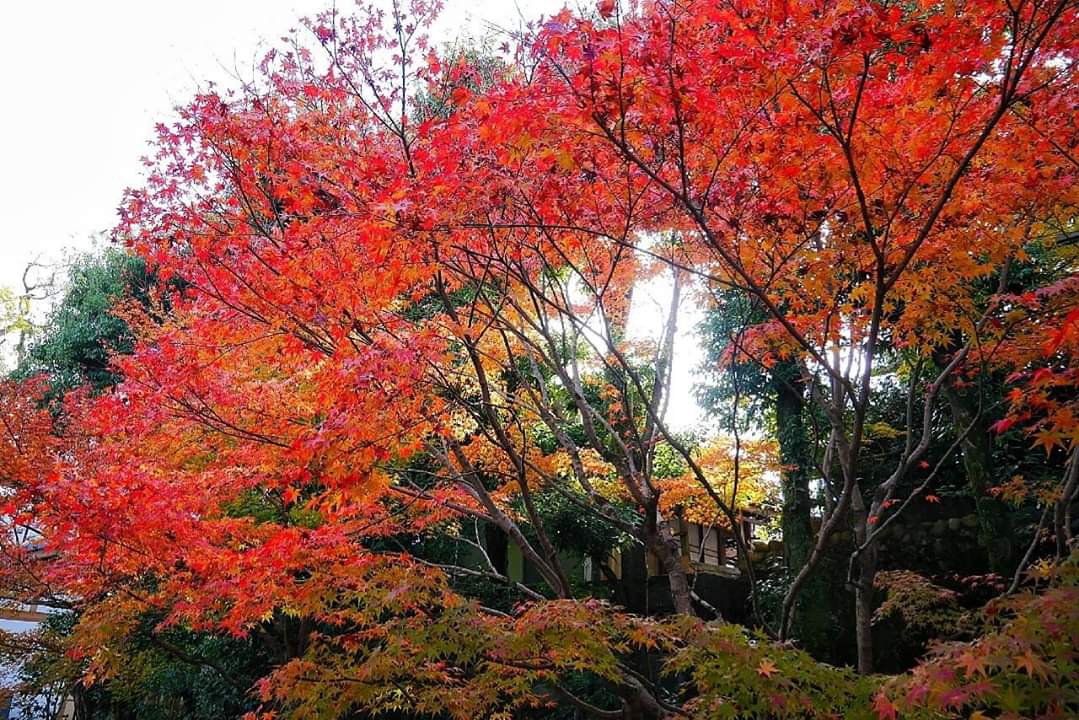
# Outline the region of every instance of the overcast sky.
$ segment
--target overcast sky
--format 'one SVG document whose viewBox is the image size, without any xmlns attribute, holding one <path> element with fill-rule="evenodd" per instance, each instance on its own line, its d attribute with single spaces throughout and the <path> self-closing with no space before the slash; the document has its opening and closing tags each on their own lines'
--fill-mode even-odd
<svg viewBox="0 0 1079 720">
<path fill-rule="evenodd" d="M 186 102 L 196 88 L 209 80 L 228 86 L 231 69 L 248 67 L 301 17 L 326 8 L 332 0 L 80 0 L 30 1 L 0 0 L 0 75 L 4 100 L 0 125 L 0 285 L 20 290 L 22 271 L 30 261 L 60 262 L 69 249 L 83 250 L 114 225 L 123 190 L 138 183 L 154 124 L 170 119 L 173 106 Z M 523 17 L 533 19 L 557 12 L 568 0 L 445 0 L 446 8 L 432 35 L 438 43 L 464 36 L 481 37 L 491 25 L 516 28 Z M 692 368 L 698 361 L 698 349 L 690 342 L 692 351 L 677 358 L 671 421 L 682 428 L 694 424 L 699 412 L 690 398 Z M 663 315 L 661 308 L 641 302 L 635 313 L 638 328 L 646 335 Z M 700 315 L 691 311 L 682 320 L 682 333 L 686 335 Z M 344 9 L 351 0 L 338 0 L 338 7 Z"/>
<path fill-rule="evenodd" d="M 228 69 L 248 66 L 302 17 L 329 6 L 330 0 L 85 0 L 29 1 L 0 0 L 0 74 L 4 101 L 0 121 L 0 284 L 18 288 L 25 265 L 39 256 L 51 261 L 61 259 L 64 248 L 88 248 L 92 237 L 113 227 L 123 190 L 139 182 L 142 158 L 155 123 L 169 119 L 172 107 L 186 101 L 197 86 L 210 79 L 228 85 Z M 516 27 L 520 13 L 512 0 L 450 0 L 436 31 L 439 39 L 449 40 L 460 34 L 482 35 L 486 22 Z M 557 11 L 566 0 L 521 0 L 521 12 L 531 18 Z M 338 0 L 339 8 L 348 5 L 350 0 Z"/>
</svg>

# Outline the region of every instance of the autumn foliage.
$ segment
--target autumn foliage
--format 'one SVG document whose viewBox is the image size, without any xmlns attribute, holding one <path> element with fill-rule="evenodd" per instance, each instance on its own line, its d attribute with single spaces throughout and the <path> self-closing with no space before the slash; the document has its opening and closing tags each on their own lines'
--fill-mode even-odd
<svg viewBox="0 0 1079 720">
<path fill-rule="evenodd" d="M 47 557 L 34 581 L 82 605 L 72 647 L 93 680 L 106 681 L 123 665 L 122 640 L 143 624 L 244 638 L 281 628 L 289 653 L 254 689 L 267 716 L 342 717 L 353 711 L 500 717 L 559 704 L 604 717 L 838 717 L 857 705 L 868 714 L 990 712 L 1062 717 L 1077 711 L 1073 569 L 1065 565 L 1051 593 L 1029 598 L 976 643 L 939 648 L 915 673 L 885 685 L 819 664 L 806 655 L 728 626 L 706 625 L 680 554 L 675 515 L 733 529 L 746 509 L 768 502 L 769 478 L 784 470 L 773 446 L 751 436 L 698 447 L 672 429 L 667 416 L 680 306 L 736 289 L 759 311 L 731 341 L 730 362 L 799 364 L 820 412 L 827 508 L 817 538 L 822 549 L 841 525 L 854 527 L 851 585 L 871 604 L 878 531 L 909 503 L 932 494 L 931 417 L 943 389 L 995 371 L 1007 375 L 1007 409 L 993 432 L 1026 434 L 1043 452 L 1076 457 L 1078 316 L 1074 250 L 1065 247 L 1079 195 L 1077 178 L 1079 7 L 1066 0 L 919 2 L 601 2 L 593 14 L 559 13 L 486 64 L 431 47 L 423 34 L 438 8 L 420 1 L 316 16 L 264 58 L 253 81 L 229 91 L 201 93 L 158 130 L 144 185 L 126 194 L 117 235 L 163 279 L 152 303 L 118 308 L 138 338 L 133 354 L 113 359 L 120 383 L 105 393 L 73 392 L 58 415 L 39 407 L 37 387 L 1 387 L 7 440 L 1 447 L 8 518 L 33 524 Z M 580 595 L 543 504 L 552 497 L 647 549 L 664 569 L 677 617 L 638 617 Z M 864 444 L 882 355 L 899 356 L 912 399 L 906 445 L 884 482 L 868 487 Z M 411 552 L 411 538 L 448 537 L 483 551 L 477 523 L 497 528 L 537 572 L 523 588 L 490 559 L 469 568 Z M 643 339 L 630 331 L 634 291 L 649 282 L 670 289 L 658 331 Z M 1053 255 L 1069 277 L 1014 294 L 1007 274 L 1036 251 Z M 452 582 L 470 571 L 517 594 L 508 607 L 490 607 Z M 619 705 L 600 709 L 566 685 L 581 674 L 598 679 Z M 1077 486 L 1075 459 L 1062 483 L 1037 489 L 1063 518 Z M 634 669 L 629 659 L 644 652 L 668 658 L 667 685 Z M 802 578 L 796 581 L 777 632 L 785 638 Z M 748 542 L 736 533 L 738 555 L 748 567 Z M 1063 558 L 1071 526 L 1057 524 Z M 677 472 L 665 472 L 660 453 L 676 459 Z"/>
</svg>

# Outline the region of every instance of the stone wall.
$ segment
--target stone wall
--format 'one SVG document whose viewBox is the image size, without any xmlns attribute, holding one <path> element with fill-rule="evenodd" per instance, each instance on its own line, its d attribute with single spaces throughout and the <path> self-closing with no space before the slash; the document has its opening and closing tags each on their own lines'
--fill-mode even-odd
<svg viewBox="0 0 1079 720">
<path fill-rule="evenodd" d="M 880 569 L 904 568 L 927 575 L 984 573 L 987 561 L 985 552 L 978 540 L 979 525 L 972 501 L 965 498 L 946 498 L 939 502 L 910 508 L 882 531 L 880 546 Z M 765 563 L 772 558 L 782 556 L 783 546 L 782 541 L 755 542 L 751 557 L 755 563 Z M 845 554 L 852 544 L 852 531 L 842 528 L 833 535 L 833 543 L 837 551 Z"/>
</svg>

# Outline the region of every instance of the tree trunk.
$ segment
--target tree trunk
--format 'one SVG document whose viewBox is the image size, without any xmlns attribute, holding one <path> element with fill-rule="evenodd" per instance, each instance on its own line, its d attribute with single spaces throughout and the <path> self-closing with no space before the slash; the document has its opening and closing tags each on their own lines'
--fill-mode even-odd
<svg viewBox="0 0 1079 720">
<path fill-rule="evenodd" d="M 642 688 L 630 686 L 623 691 L 622 716 L 623 720 L 658 720 L 664 717 L 663 711 L 652 695 Z"/>
<path fill-rule="evenodd" d="M 82 680 L 78 680 L 75 684 L 72 690 L 72 696 L 74 707 L 74 720 L 91 720 L 93 713 L 93 708 Z"/>
<path fill-rule="evenodd" d="M 1053 532 L 1056 542 L 1056 555 L 1058 560 L 1065 559 L 1073 543 L 1072 519 L 1071 508 L 1079 489 L 1079 444 L 1072 449 L 1066 464 L 1066 473 L 1059 499 L 1055 503 L 1053 518 Z"/>
<path fill-rule="evenodd" d="M 803 384 L 797 363 L 784 361 L 773 368 L 771 379 L 776 398 L 776 417 L 780 456 L 784 468 L 781 475 L 782 507 L 781 527 L 784 545 L 784 560 L 789 571 L 796 572 L 807 563 L 815 543 L 811 514 L 812 507 L 809 484 L 810 470 L 813 464 L 812 450 L 806 429 Z M 834 630 L 829 605 L 836 597 L 832 571 L 823 567 L 808 578 L 799 596 L 792 625 L 794 635 L 807 650 L 818 657 L 828 657 Z"/>
<path fill-rule="evenodd" d="M 1015 549 L 1011 519 L 1004 503 L 990 494 L 988 489 L 993 486 L 992 469 L 992 438 L 987 417 L 978 415 L 978 405 L 976 399 L 956 388 L 950 381 L 943 389 L 952 413 L 956 434 L 965 432 L 970 428 L 961 444 L 962 457 L 967 483 L 974 501 L 979 525 L 979 541 L 986 552 L 990 570 L 1001 575 L 1010 576 L 1014 569 Z"/>
<path fill-rule="evenodd" d="M 874 666 L 872 627 L 872 618 L 874 610 L 874 583 L 878 561 L 876 543 L 872 543 L 858 557 L 858 570 L 855 602 L 857 659 L 857 667 L 860 674 L 872 674 Z"/>
<path fill-rule="evenodd" d="M 869 510 L 860 491 L 856 489 L 852 494 L 851 507 L 854 525 L 855 552 L 851 556 L 848 568 L 848 581 L 854 585 L 855 599 L 855 626 L 857 669 L 860 674 L 872 674 L 874 665 L 872 629 L 872 618 L 874 609 L 874 583 L 878 565 L 878 548 L 876 540 L 869 542 L 871 530 Z M 860 552 L 856 548 L 862 548 Z"/>
<path fill-rule="evenodd" d="M 687 572 L 682 559 L 680 542 L 667 520 L 657 520 L 652 527 L 645 527 L 646 546 L 656 557 L 663 570 L 667 575 L 674 608 L 677 613 L 691 616 L 695 615 L 692 602 L 691 590 Z"/>
</svg>

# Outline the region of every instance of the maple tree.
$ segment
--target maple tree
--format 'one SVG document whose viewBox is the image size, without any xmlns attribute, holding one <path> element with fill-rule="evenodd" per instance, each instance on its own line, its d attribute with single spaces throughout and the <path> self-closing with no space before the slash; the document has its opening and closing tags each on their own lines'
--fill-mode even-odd
<svg viewBox="0 0 1079 720">
<path fill-rule="evenodd" d="M 990 366 L 1017 373 L 1000 433 L 1021 424 L 1044 448 L 1072 454 L 1063 483 L 1045 493 L 1062 559 L 1071 540 L 1071 503 L 1076 493 L 1074 264 L 1062 250 L 1064 280 L 1016 299 L 1007 276 L 1037 240 L 1056 252 L 1076 207 L 1076 3 L 1060 0 L 886 4 L 867 2 L 600 3 L 595 14 L 559 13 L 499 59 L 439 55 L 424 36 L 438 5 L 416 0 L 315 16 L 261 62 L 256 79 L 230 92 L 204 91 L 159 130 L 145 185 L 126 195 L 119 234 L 162 280 L 160 291 L 117 310 L 135 337 L 131 355 L 112 357 L 110 391 L 69 393 L 60 428 L 37 406 L 42 390 L 12 389 L 17 421 L 41 448 L 12 455 L 13 510 L 31 520 L 52 553 L 45 580 L 83 606 L 73 645 L 91 678 L 108 681 L 124 668 L 123 638 L 171 630 L 266 638 L 278 655 L 257 689 L 266 706 L 311 717 L 398 711 L 470 717 L 564 704 L 600 717 L 835 714 L 848 701 L 887 716 L 893 702 L 866 680 L 696 618 L 718 612 L 696 594 L 679 538 L 680 518 L 727 528 L 751 585 L 755 583 L 742 512 L 766 497 L 770 473 L 799 474 L 784 490 L 808 494 L 809 461 L 821 478 L 823 517 L 814 536 L 807 500 L 797 510 L 809 543 L 793 565 L 776 636 L 788 640 L 799 595 L 842 527 L 853 525 L 848 581 L 856 593 L 858 670 L 873 670 L 872 623 L 880 537 L 912 503 L 932 501 L 934 480 L 984 416 L 979 407 L 929 465 L 942 395 Z M 684 303 L 724 302 L 735 292 L 751 311 L 730 336 L 723 369 L 754 364 L 798 398 L 791 415 L 822 420 L 797 454 L 736 433 L 701 448 L 673 429 L 667 413 Z M 640 618 L 579 595 L 560 543 L 556 503 L 645 548 L 660 563 L 677 618 Z M 877 478 L 866 451 L 882 369 L 904 386 L 906 411 L 893 465 Z M 669 290 L 656 332 L 641 338 L 632 328 L 635 299 L 649 284 Z M 515 546 L 537 577 L 515 580 L 479 537 L 482 525 Z M 673 691 L 633 667 L 635 654 L 660 653 L 695 689 Z M 620 709 L 603 708 L 566 684 L 575 673 L 589 676 Z M 497 606 L 461 590 L 463 577 L 501 586 L 511 600 Z M 420 546 L 432 537 L 469 550 L 476 563 L 448 560 Z M 1022 666 L 1030 677 L 1046 675 L 1034 655 Z M 594 543 L 601 563 L 614 544 Z"/>
<path fill-rule="evenodd" d="M 891 477 L 872 490 L 862 486 L 858 467 L 876 362 L 886 346 L 932 348 L 963 323 L 976 338 L 989 318 L 961 317 L 973 279 L 992 273 L 1023 245 L 1027 225 L 1016 218 L 1050 216 L 1069 205 L 1074 165 L 1062 155 L 1056 170 L 1041 171 L 1049 161 L 1044 131 L 1010 108 L 1044 99 L 1048 108 L 1065 101 L 1073 67 L 1048 63 L 1073 40 L 1060 16 L 1074 11 L 1066 5 L 953 5 L 903 25 L 900 8 L 838 6 L 830 9 L 777 7 L 772 15 L 727 9 L 668 8 L 649 19 L 651 34 L 605 29 L 590 33 L 568 28 L 551 39 L 582 119 L 607 141 L 609 155 L 664 196 L 701 241 L 691 266 L 715 283 L 747 291 L 772 318 L 757 338 L 761 363 L 793 353 L 820 370 L 814 393 L 828 410 L 832 467 L 823 468 L 836 505 L 818 538 L 819 549 L 853 509 L 857 539 L 851 579 L 858 592 L 860 667 L 871 667 L 869 631 L 877 533 L 897 486 L 929 446 L 932 408 L 942 385 L 975 348 L 973 341 L 956 350 L 934 379 L 912 374 L 912 395 L 925 409 L 923 422 L 909 422 L 907 448 Z M 695 38 L 696 27 L 714 37 L 716 22 L 747 42 L 734 47 Z M 1038 166 L 1039 179 L 1058 188 L 1032 197 L 1031 169 Z M 786 613 L 814 563 L 811 558 L 793 584 Z M 934 55 L 943 42 L 954 61 L 941 63 Z M 1001 28 L 995 42 L 986 42 L 985 27 Z M 961 239 L 965 232 L 978 246 L 975 257 Z M 1038 161 L 1022 159 L 1024 149 L 1036 152 Z M 947 27 L 947 41 L 931 37 Z M 980 10 L 989 14 L 967 26 Z"/>
<path fill-rule="evenodd" d="M 1047 564 L 1034 570 L 1035 578 L 1049 586 L 1040 594 L 1027 593 L 995 602 L 986 609 L 991 627 L 974 642 L 942 644 L 908 676 L 892 681 L 876 698 L 881 717 L 895 717 L 902 708 L 935 708 L 949 716 L 984 718 L 993 716 L 1012 717 L 1023 714 L 1062 718 L 1074 713 L 1079 703 L 1070 675 L 1075 672 L 1076 660 L 1074 638 L 1079 617 L 1076 608 L 1076 566 L 1074 557 L 1056 566 Z"/>
<path fill-rule="evenodd" d="M 1035 496 L 1045 509 L 1038 526 L 1038 534 L 1044 526 L 1051 530 L 1058 560 L 1066 556 L 1072 539 L 1071 506 L 1079 487 L 1079 465 L 1077 461 L 1074 361 L 1076 351 L 1075 322 L 1078 317 L 1075 275 L 1053 279 L 1033 290 L 1007 295 L 1008 320 L 1020 327 L 1000 343 L 1001 349 L 994 361 L 1008 372 L 1007 414 L 992 426 L 993 433 L 1003 434 L 1014 428 L 1033 440 L 1034 447 L 1044 450 L 1046 458 L 1057 452 L 1066 458 L 1061 477 L 1052 481 L 1029 479 L 1016 475 L 996 489 L 999 494 L 1014 502 L 1028 495 Z M 1069 265 L 1073 262 L 1074 244 L 1066 241 L 1051 257 L 1054 261 Z M 1030 558 L 1029 549 L 1023 562 Z M 1017 574 L 1013 589 L 1019 583 Z"/>
<path fill-rule="evenodd" d="M 5 602 L 16 602 L 25 596 L 35 597 L 41 595 L 46 588 L 36 569 L 34 547 L 41 539 L 35 530 L 35 519 L 28 501 L 40 493 L 50 471 L 53 455 L 58 445 L 51 432 L 52 422 L 48 412 L 40 406 L 46 387 L 41 381 L 18 383 L 6 380 L 0 383 L 0 427 L 2 431 L 0 451 L 0 491 L 2 495 L 5 532 L 0 540 L 4 595 Z"/>
</svg>

